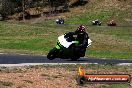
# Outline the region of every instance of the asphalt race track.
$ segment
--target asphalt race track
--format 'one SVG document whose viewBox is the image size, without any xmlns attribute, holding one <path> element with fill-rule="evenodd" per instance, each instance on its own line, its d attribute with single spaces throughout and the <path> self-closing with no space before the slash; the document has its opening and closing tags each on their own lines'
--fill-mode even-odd
<svg viewBox="0 0 132 88">
<path fill-rule="evenodd" d="M 132 65 L 132 60 L 128 60 L 118 59 L 101 59 L 97 58 L 99 59 L 95 58 L 81 58 L 77 61 L 73 61 L 66 59 L 61 59 L 57 58 L 53 60 L 49 60 L 45 57 L 47 56 L 40 56 L 26 55 L 15 55 L 1 54 L 0 57 L 0 64 L 14 64 L 29 63 L 34 63 L 32 64 L 37 63 L 96 63 L 100 64 L 107 63 L 116 63 L 114 64 L 123 63 L 131 63 Z"/>
</svg>

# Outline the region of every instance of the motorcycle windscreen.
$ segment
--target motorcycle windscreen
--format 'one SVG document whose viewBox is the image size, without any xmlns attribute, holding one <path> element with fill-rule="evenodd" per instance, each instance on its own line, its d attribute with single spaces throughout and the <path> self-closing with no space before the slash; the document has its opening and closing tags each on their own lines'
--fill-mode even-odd
<svg viewBox="0 0 132 88">
<path fill-rule="evenodd" d="M 64 35 L 60 36 L 59 35 L 58 39 L 61 45 L 62 45 L 66 48 L 67 48 L 74 42 L 67 42 L 65 38 L 64 39 Z"/>
</svg>

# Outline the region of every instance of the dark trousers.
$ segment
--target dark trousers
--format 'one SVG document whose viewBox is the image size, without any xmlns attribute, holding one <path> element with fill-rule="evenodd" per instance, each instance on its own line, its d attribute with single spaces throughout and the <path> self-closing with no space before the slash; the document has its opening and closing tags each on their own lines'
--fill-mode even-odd
<svg viewBox="0 0 132 88">
<path fill-rule="evenodd" d="M 85 56 L 86 48 L 82 47 L 78 47 L 78 46 L 73 45 L 69 47 L 71 49 L 74 54 L 75 55 L 79 55 L 77 56 L 84 57 Z"/>
</svg>

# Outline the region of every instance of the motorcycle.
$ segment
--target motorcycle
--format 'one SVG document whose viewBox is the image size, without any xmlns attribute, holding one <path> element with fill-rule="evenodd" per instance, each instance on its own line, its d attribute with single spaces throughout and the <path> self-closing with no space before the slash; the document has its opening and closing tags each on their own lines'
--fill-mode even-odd
<svg viewBox="0 0 132 88">
<path fill-rule="evenodd" d="M 118 25 L 114 22 L 110 23 L 107 23 L 108 26 L 114 26 Z"/>
<path fill-rule="evenodd" d="M 64 24 L 64 19 L 56 19 L 56 24 Z"/>
<path fill-rule="evenodd" d="M 97 25 L 101 26 L 101 22 L 99 21 L 92 21 L 92 25 Z"/>
<path fill-rule="evenodd" d="M 115 21 L 113 20 L 109 20 L 111 21 L 107 22 L 107 25 L 110 26 L 116 26 L 117 25 Z"/>
<path fill-rule="evenodd" d="M 56 58 L 66 59 L 77 60 L 81 57 L 80 55 L 76 55 L 75 53 L 70 47 L 74 46 L 78 46 L 79 45 L 79 41 L 78 40 L 77 42 L 75 37 L 70 38 L 65 36 L 66 35 L 62 35 L 58 37 L 58 41 L 55 47 L 49 51 L 48 55 L 47 56 L 48 59 L 51 60 L 55 59 Z M 90 46 L 92 41 L 89 39 L 88 40 L 88 46 L 86 47 L 89 47 Z"/>
</svg>

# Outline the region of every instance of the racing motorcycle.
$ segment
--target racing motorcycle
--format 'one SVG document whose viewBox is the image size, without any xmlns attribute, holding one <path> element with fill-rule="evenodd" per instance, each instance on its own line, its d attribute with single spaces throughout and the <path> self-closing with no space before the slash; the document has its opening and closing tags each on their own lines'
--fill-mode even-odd
<svg viewBox="0 0 132 88">
<path fill-rule="evenodd" d="M 97 20 L 93 21 L 92 20 L 92 25 L 97 25 L 101 26 L 101 22 L 99 21 L 95 21 Z"/>
<path fill-rule="evenodd" d="M 58 37 L 58 41 L 55 47 L 49 51 L 48 55 L 47 56 L 48 59 L 51 60 L 55 59 L 56 58 L 66 59 L 77 60 L 81 57 L 80 55 L 76 55 L 74 51 L 69 47 L 74 46 L 75 46 L 79 45 L 79 41 L 76 41 L 76 38 L 72 36 L 73 37 L 64 36 L 66 35 L 62 35 Z M 86 47 L 89 47 L 90 46 L 92 41 L 89 39 L 88 40 L 88 46 Z"/>
</svg>

